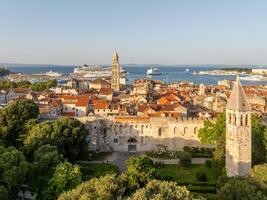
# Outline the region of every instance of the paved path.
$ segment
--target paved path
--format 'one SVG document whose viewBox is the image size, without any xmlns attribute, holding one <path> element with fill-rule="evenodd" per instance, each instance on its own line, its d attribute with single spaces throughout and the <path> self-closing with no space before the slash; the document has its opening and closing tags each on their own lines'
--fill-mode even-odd
<svg viewBox="0 0 267 200">
<path fill-rule="evenodd" d="M 129 157 L 139 155 L 143 155 L 145 154 L 138 153 L 120 152 L 113 152 L 113 153 L 105 158 L 105 160 L 101 161 L 91 161 L 91 163 L 107 163 L 108 160 L 108 163 L 116 164 L 121 172 L 125 172 L 127 169 L 126 165 L 126 161 Z M 179 159 L 170 159 L 166 160 L 162 159 L 158 159 L 150 158 L 155 162 L 162 162 L 165 164 L 179 164 Z M 208 158 L 192 158 L 192 164 L 204 164 L 207 159 L 208 161 Z"/>
</svg>

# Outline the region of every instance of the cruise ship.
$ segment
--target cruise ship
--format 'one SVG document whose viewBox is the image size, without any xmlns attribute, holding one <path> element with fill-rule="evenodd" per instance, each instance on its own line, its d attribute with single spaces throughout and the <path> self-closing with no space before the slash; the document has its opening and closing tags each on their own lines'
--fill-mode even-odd
<svg viewBox="0 0 267 200">
<path fill-rule="evenodd" d="M 84 78 L 92 79 L 99 78 L 104 78 L 111 77 L 111 67 L 104 67 L 96 65 L 92 66 L 89 66 L 85 64 L 85 65 L 80 67 L 74 68 L 74 74 L 80 76 Z M 126 76 L 127 72 L 121 68 L 120 70 L 121 72 L 121 82 L 123 79 L 126 80 Z"/>
</svg>

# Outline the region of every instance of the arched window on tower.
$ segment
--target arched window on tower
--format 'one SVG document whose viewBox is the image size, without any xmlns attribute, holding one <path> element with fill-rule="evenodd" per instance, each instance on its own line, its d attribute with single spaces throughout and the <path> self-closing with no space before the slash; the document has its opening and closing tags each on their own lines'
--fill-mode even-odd
<svg viewBox="0 0 267 200">
<path fill-rule="evenodd" d="M 228 115 L 228 119 L 230 125 L 232 122 L 232 118 L 230 113 Z"/>
<path fill-rule="evenodd" d="M 194 130 L 194 134 L 197 134 L 197 127 L 195 127 Z"/>
<path fill-rule="evenodd" d="M 237 115 L 233 114 L 233 125 L 236 125 L 236 116 Z"/>
<path fill-rule="evenodd" d="M 240 120 L 240 126 L 243 126 L 243 115 L 241 115 Z"/>
</svg>

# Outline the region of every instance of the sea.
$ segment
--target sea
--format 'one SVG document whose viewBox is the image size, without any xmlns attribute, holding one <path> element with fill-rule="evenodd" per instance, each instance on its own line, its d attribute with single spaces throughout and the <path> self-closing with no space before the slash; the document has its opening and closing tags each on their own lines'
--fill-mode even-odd
<svg viewBox="0 0 267 200">
<path fill-rule="evenodd" d="M 162 75 L 147 76 L 146 71 L 152 66 L 150 65 L 126 64 L 128 65 L 122 65 L 122 68 L 127 71 L 127 83 L 132 84 L 135 79 L 148 79 L 161 80 L 165 82 L 186 81 L 192 82 L 196 84 L 214 85 L 218 83 L 218 80 L 222 80 L 226 79 L 230 80 L 234 80 L 236 76 L 226 75 L 192 75 L 193 72 L 205 71 L 223 68 L 258 68 L 258 66 L 246 66 L 242 65 L 240 66 L 236 66 L 214 65 L 216 66 L 208 65 L 152 65 L 159 69 Z M 6 68 L 13 72 L 30 73 L 36 73 L 47 72 L 51 70 L 55 72 L 59 72 L 64 74 L 68 74 L 73 72 L 73 71 L 76 66 L 47 65 L 39 64 L 41 65 L 33 64 L 5 64 Z M 245 85 L 250 85 L 267 84 L 267 82 L 257 81 L 241 81 Z"/>
</svg>

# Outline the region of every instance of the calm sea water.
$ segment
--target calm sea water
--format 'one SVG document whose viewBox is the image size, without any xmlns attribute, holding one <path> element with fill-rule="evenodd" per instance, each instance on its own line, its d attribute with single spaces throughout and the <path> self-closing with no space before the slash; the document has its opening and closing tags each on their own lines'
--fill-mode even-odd
<svg viewBox="0 0 267 200">
<path fill-rule="evenodd" d="M 196 84 L 201 84 L 199 83 L 208 84 L 217 84 L 218 80 L 229 79 L 235 79 L 235 76 L 225 76 L 203 75 L 193 75 L 192 72 L 197 71 L 203 71 L 221 68 L 225 68 L 225 66 L 215 66 L 217 67 L 209 66 L 156 66 L 162 73 L 161 75 L 153 76 L 146 76 L 146 70 L 151 66 L 145 65 L 122 65 L 123 69 L 125 69 L 128 73 L 127 75 L 128 83 L 132 83 L 136 79 L 149 79 L 162 80 L 166 82 L 183 81 L 190 81 Z M 17 65 L 6 65 L 7 68 L 14 72 L 31 73 L 37 73 L 50 71 L 50 70 L 63 73 L 65 74 L 72 73 L 75 67 L 76 66 L 68 66 L 46 65 Z M 267 82 L 254 82 L 244 81 L 241 83 L 253 85 L 257 84 L 266 84 Z M 248 66 L 239 66 L 242 67 L 250 67 Z M 188 67 L 189 71 L 185 71 Z"/>
</svg>

